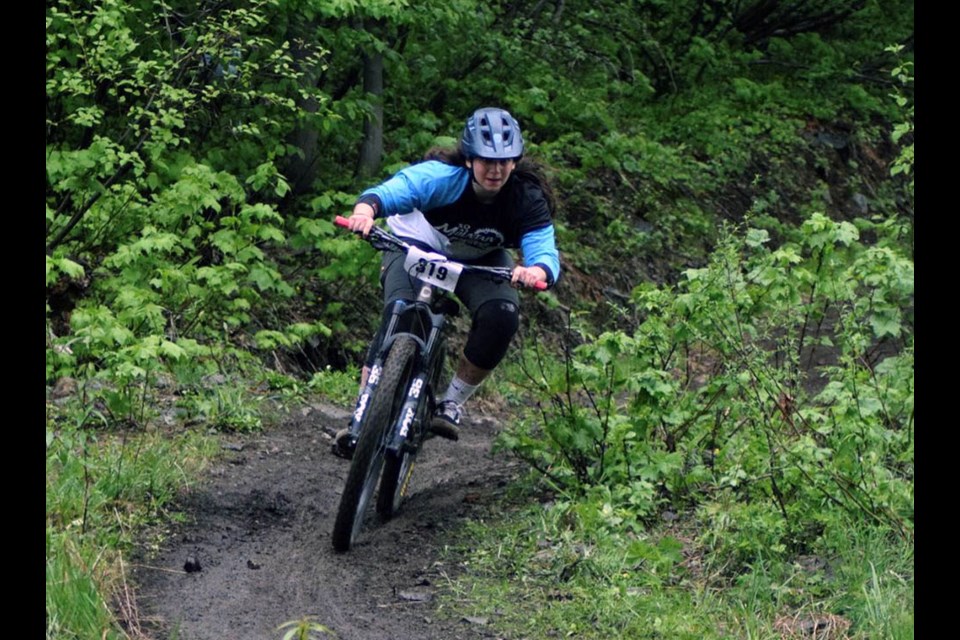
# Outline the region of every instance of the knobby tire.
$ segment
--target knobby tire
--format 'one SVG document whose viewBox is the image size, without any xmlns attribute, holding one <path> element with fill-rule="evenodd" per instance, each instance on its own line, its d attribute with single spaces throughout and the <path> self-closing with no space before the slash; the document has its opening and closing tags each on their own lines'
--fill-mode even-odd
<svg viewBox="0 0 960 640">
<path fill-rule="evenodd" d="M 340 502 L 332 534 L 332 540 L 335 551 L 344 552 L 349 550 L 362 529 L 366 516 L 367 509 L 383 469 L 389 428 L 394 422 L 404 400 L 416 352 L 416 342 L 410 337 L 400 337 L 395 341 L 383 366 L 380 382 L 368 408 L 362 429 L 353 454 L 351 465 Z"/>
<path fill-rule="evenodd" d="M 416 459 L 416 453 L 419 449 L 419 441 L 412 451 L 407 451 L 398 456 L 388 454 L 385 459 L 376 508 L 381 520 L 388 521 L 398 512 L 402 503 L 406 496 Z M 440 351 L 429 377 L 429 388 L 423 392 L 416 419 L 420 424 L 420 430 L 427 429 L 426 421 L 430 420 L 433 408 L 432 403 L 429 399 L 438 387 L 445 360 L 441 342 Z"/>
</svg>

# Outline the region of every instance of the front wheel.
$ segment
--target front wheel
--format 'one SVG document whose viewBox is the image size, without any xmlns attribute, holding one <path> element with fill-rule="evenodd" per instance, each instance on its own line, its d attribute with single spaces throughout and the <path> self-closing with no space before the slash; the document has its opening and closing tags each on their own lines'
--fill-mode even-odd
<svg viewBox="0 0 960 640">
<path fill-rule="evenodd" d="M 414 438 L 414 445 L 404 450 L 399 456 L 388 452 L 386 456 L 379 491 L 376 509 L 382 521 L 387 521 L 396 515 L 408 493 L 409 485 L 422 439 L 422 434 Z M 433 361 L 427 394 L 421 395 L 421 402 L 417 409 L 416 422 L 421 424 L 420 430 L 425 429 L 435 407 L 433 399 L 435 391 L 438 387 L 444 364 L 443 342 L 438 348 L 436 359 Z"/>
<path fill-rule="evenodd" d="M 335 551 L 344 552 L 349 550 L 363 527 L 367 514 L 367 508 L 374 493 L 384 465 L 389 428 L 394 422 L 403 404 L 409 379 L 412 372 L 417 344 L 411 337 L 400 337 L 395 341 L 383 366 L 380 382 L 368 408 L 352 459 L 351 465 L 340 502 L 332 534 L 332 540 Z"/>
</svg>

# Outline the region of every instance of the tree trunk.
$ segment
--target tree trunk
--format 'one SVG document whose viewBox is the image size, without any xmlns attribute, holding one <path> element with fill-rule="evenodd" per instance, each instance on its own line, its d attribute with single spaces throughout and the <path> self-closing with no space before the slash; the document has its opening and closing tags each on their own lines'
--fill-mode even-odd
<svg viewBox="0 0 960 640">
<path fill-rule="evenodd" d="M 300 195 L 311 190 L 317 174 L 318 132 L 315 126 L 300 126 L 291 134 L 289 142 L 300 150 L 302 154 L 290 156 L 283 171 L 292 187 L 290 196 Z M 304 74 L 301 82 L 305 88 L 311 89 L 316 86 L 322 73 L 320 65 L 303 65 Z M 311 48 L 298 45 L 302 38 L 291 37 L 292 48 L 291 53 L 299 66 L 312 52 Z M 297 98 L 298 107 L 305 113 L 316 113 L 319 107 L 316 99 L 312 97 L 306 98 Z M 310 34 L 313 26 L 310 22 L 294 34 Z"/>
<path fill-rule="evenodd" d="M 379 172 L 381 166 L 383 151 L 383 78 L 384 66 L 382 53 L 363 54 L 363 86 L 364 92 L 372 104 L 373 114 L 364 122 L 364 136 L 356 171 L 356 175 L 362 178 L 374 176 Z"/>
</svg>

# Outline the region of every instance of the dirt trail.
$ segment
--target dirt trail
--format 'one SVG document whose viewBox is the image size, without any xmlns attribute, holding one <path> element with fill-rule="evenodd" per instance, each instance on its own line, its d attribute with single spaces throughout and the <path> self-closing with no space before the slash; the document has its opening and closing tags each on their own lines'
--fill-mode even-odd
<svg viewBox="0 0 960 640">
<path fill-rule="evenodd" d="M 225 440 L 225 459 L 210 470 L 206 480 L 183 497 L 180 505 L 188 520 L 155 552 L 134 559 L 133 578 L 142 625 L 155 640 L 266 640 L 283 637 L 277 625 L 309 615 L 334 631 L 338 640 L 449 640 L 496 636 L 488 627 L 467 620 L 449 608 L 440 612 L 436 596 L 459 567 L 441 564 L 440 552 L 449 539 L 449 531 L 467 518 L 480 517 L 495 500 L 496 495 L 517 470 L 516 462 L 491 457 L 489 450 L 499 424 L 491 418 L 467 416 L 459 443 L 431 439 L 420 454 L 409 501 L 394 521 L 373 527 L 348 555 L 334 553 L 330 533 L 349 463 L 329 454 L 330 435 L 346 421 L 347 412 L 324 404 L 299 411 L 281 426 L 254 436 Z M 201 570 L 185 571 L 185 563 L 196 560 Z"/>
</svg>

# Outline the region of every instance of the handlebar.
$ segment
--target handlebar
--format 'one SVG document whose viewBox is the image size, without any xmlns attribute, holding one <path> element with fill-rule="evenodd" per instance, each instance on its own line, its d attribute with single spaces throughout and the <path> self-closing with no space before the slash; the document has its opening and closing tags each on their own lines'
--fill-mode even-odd
<svg viewBox="0 0 960 640">
<path fill-rule="evenodd" d="M 371 229 L 366 240 L 379 250 L 400 251 L 406 253 L 411 249 L 412 245 L 375 225 Z M 469 271 L 481 272 L 505 281 L 510 281 L 512 277 L 512 269 L 508 267 L 492 267 L 464 264 L 446 258 L 444 262 L 455 264 Z M 336 216 L 334 221 L 337 226 L 349 228 L 349 223 L 347 218 L 340 216 Z M 548 285 L 544 282 L 536 282 L 531 288 L 538 290 L 546 290 Z"/>
</svg>

